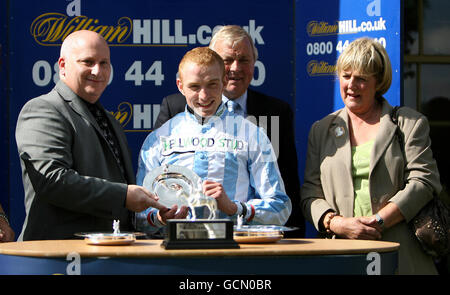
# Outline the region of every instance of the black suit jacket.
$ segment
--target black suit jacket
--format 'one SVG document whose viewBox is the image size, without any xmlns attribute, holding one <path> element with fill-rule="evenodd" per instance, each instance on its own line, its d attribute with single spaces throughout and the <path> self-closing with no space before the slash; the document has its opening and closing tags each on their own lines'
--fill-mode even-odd
<svg viewBox="0 0 450 295">
<path fill-rule="evenodd" d="M 285 233 L 285 237 L 304 237 L 305 229 L 305 225 L 304 218 L 300 209 L 300 184 L 298 172 L 298 164 L 295 144 L 294 123 L 294 119 L 293 112 L 289 104 L 279 99 L 248 89 L 247 106 L 247 114 L 256 118 L 258 125 L 260 122 L 260 116 L 266 116 L 267 126 L 266 131 L 273 144 L 271 129 L 272 129 L 270 116 L 279 116 L 279 131 L 278 129 L 279 141 L 278 164 L 285 186 L 287 194 L 291 199 L 292 205 L 292 213 L 286 224 L 288 226 L 292 226 L 299 227 L 301 230 Z M 161 104 L 160 112 L 155 123 L 155 129 L 161 126 L 168 120 L 177 114 L 185 110 L 186 100 L 184 96 L 180 93 L 175 93 L 164 98 Z"/>
</svg>

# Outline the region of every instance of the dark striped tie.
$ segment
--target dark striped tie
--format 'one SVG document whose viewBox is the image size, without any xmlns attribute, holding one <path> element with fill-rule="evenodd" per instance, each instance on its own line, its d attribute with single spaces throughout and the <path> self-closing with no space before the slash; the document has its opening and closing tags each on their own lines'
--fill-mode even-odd
<svg viewBox="0 0 450 295">
<path fill-rule="evenodd" d="M 125 176 L 125 171 L 123 166 L 121 153 L 118 141 L 115 135 L 111 130 L 112 129 L 107 118 L 105 113 L 100 107 L 95 104 L 87 103 L 89 110 L 92 114 L 97 122 L 102 132 L 102 134 L 106 140 L 113 152 L 116 160 L 120 168 L 123 175 Z"/>
</svg>

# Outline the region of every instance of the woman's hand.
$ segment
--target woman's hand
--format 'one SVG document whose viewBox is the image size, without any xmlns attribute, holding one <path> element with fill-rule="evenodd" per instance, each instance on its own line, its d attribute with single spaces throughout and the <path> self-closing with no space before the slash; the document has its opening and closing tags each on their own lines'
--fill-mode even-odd
<svg viewBox="0 0 450 295">
<path fill-rule="evenodd" d="M 373 240 L 381 238 L 381 229 L 378 224 L 375 217 L 348 217 L 336 216 L 331 219 L 330 228 L 331 231 L 340 237 L 351 239 L 360 239 Z"/>
<path fill-rule="evenodd" d="M 189 212 L 188 207 L 184 206 L 182 206 L 178 211 L 178 207 L 177 205 L 173 205 L 170 209 L 165 207 L 161 209 L 157 212 L 157 217 L 159 221 L 163 224 L 166 224 L 167 219 L 185 219 L 187 216 Z"/>
</svg>

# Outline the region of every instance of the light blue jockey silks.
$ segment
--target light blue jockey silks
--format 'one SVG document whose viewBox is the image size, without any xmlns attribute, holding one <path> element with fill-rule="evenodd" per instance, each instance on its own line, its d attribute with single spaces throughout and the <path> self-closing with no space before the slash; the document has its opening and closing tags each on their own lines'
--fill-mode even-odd
<svg viewBox="0 0 450 295">
<path fill-rule="evenodd" d="M 268 224 L 283 225 L 287 220 L 291 212 L 292 204 L 286 193 L 272 146 L 263 129 L 240 116 L 230 114 L 222 102 L 215 115 L 202 124 L 198 121 L 197 117 L 186 109 L 183 113 L 178 114 L 148 136 L 144 142 L 139 155 L 137 178 L 137 184 L 142 186 L 145 176 L 153 169 L 165 164 L 169 164 L 183 166 L 193 170 L 203 180 L 209 180 L 221 183 L 228 197 L 235 202 L 242 212 L 241 204 L 245 204 L 247 211 L 246 220 L 248 224 Z M 143 212 L 136 214 L 136 224 L 137 230 L 149 233 L 157 231 L 162 225 L 156 218 L 156 209 L 149 208 Z M 221 211 L 218 217 L 235 219 L 238 213 L 229 217 Z"/>
</svg>

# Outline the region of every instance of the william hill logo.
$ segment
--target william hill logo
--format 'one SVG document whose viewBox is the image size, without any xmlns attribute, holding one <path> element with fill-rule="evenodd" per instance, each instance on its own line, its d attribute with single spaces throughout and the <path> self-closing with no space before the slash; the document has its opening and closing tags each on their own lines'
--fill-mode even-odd
<svg viewBox="0 0 450 295">
<path fill-rule="evenodd" d="M 30 33 L 38 44 L 46 46 L 57 45 L 61 45 L 64 39 L 71 33 L 80 30 L 88 30 L 96 32 L 103 36 L 108 43 L 113 44 L 121 44 L 125 42 L 132 32 L 132 20 L 127 17 L 121 17 L 115 25 L 101 25 L 99 19 L 90 18 L 82 15 L 71 18 L 69 16 L 59 13 L 46 13 L 37 17 L 32 23 L 30 29 Z"/>
<path fill-rule="evenodd" d="M 150 132 L 153 128 L 159 113 L 160 109 L 160 104 L 132 104 L 129 102 L 124 101 L 117 106 L 117 110 L 109 111 L 114 117 L 121 125 L 124 129 L 125 132 Z"/>
<path fill-rule="evenodd" d="M 208 45 L 211 39 L 214 29 L 219 26 L 199 25 L 196 30 L 187 32 L 183 31 L 183 19 L 160 19 L 156 18 L 148 19 L 132 19 L 128 17 L 122 17 L 117 20 L 116 24 L 110 25 L 105 25 L 101 23 L 99 19 L 81 15 L 74 16 L 71 14 L 66 15 L 61 13 L 51 12 L 37 16 L 32 23 L 30 27 L 30 32 L 37 43 L 43 46 L 57 46 L 61 45 L 66 37 L 73 32 L 81 30 L 88 30 L 96 32 L 103 36 L 110 46 L 126 46 L 133 47 L 150 46 L 161 47 L 165 46 L 172 47 L 184 47 L 195 44 Z M 248 26 L 243 26 L 249 33 L 257 44 L 264 44 L 264 40 L 261 33 L 264 27 L 256 24 L 256 20 L 250 19 Z"/>
<path fill-rule="evenodd" d="M 310 21 L 307 25 L 307 32 L 310 37 L 317 36 L 337 35 L 338 31 L 338 27 L 339 28 L 337 24 L 333 24 L 331 25 L 327 22 L 323 21 L 317 22 L 319 21 Z"/>
<path fill-rule="evenodd" d="M 116 113 L 112 111 L 110 112 L 119 123 L 124 127 L 128 124 L 132 117 L 133 113 L 133 109 L 132 105 L 128 102 L 123 102 L 118 105 Z"/>
<path fill-rule="evenodd" d="M 324 61 L 311 60 L 307 65 L 307 69 L 308 75 L 312 77 L 315 76 L 324 76 L 335 75 L 336 73 L 336 65 L 330 65 L 328 62 Z"/>
</svg>

